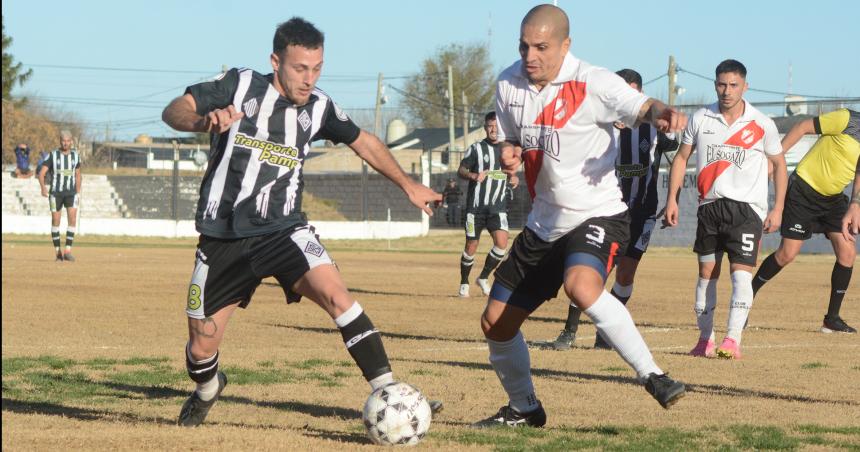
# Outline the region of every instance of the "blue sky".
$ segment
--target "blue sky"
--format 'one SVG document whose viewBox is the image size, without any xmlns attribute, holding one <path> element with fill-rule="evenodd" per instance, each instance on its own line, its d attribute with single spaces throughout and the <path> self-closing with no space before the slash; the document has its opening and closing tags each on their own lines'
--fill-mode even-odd
<svg viewBox="0 0 860 452">
<path fill-rule="evenodd" d="M 105 126 L 110 121 L 115 138 L 131 138 L 140 133 L 163 136 L 176 134 L 158 121 L 161 108 L 186 85 L 219 72 L 222 66 L 245 66 L 270 73 L 268 61 L 275 25 L 297 14 L 315 23 L 326 35 L 325 67 L 319 86 L 355 116 L 374 105 L 377 72 L 399 78 L 416 72 L 421 61 L 448 43 L 489 42 L 494 70 L 501 70 L 516 59 L 519 22 L 535 1 L 304 1 L 205 2 L 201 1 L 34 1 L 6 0 L 1 4 L 6 31 L 14 40 L 11 50 L 14 58 L 35 70 L 31 81 L 14 93 L 30 95 L 56 108 L 73 112 L 89 124 L 90 138 L 103 139 Z M 667 1 L 558 1 L 571 18 L 572 53 L 589 62 L 615 70 L 628 66 L 639 71 L 646 81 L 665 73 L 670 53 L 681 68 L 710 77 L 716 64 L 726 58 L 736 58 L 748 66 L 750 87 L 783 92 L 788 90 L 789 63 L 793 73 L 792 92 L 822 96 L 860 96 L 860 58 L 852 57 L 860 1 L 820 0 L 812 4 L 771 1 L 729 2 Z M 687 90 L 678 102 L 690 103 L 714 99 L 712 83 L 682 73 L 677 82 Z M 646 86 L 646 92 L 657 97 L 666 97 L 666 78 Z M 780 96 L 749 92 L 747 98 L 753 101 L 781 101 Z M 70 66 L 139 69 L 130 71 L 58 68 L 49 66 Z M 399 99 L 390 89 L 389 116 L 395 114 Z M 387 83 L 402 87 L 403 79 L 391 78 Z"/>
</svg>

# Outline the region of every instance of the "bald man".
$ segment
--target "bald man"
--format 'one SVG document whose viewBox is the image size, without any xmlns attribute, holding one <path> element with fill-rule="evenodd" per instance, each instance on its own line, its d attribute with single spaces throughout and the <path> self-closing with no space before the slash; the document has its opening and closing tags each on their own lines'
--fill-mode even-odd
<svg viewBox="0 0 860 452">
<path fill-rule="evenodd" d="M 685 384 L 670 379 L 656 364 L 625 306 L 603 288 L 618 249 L 623 250 L 628 240 L 630 218 L 614 171 L 618 147 L 612 146 L 613 124 L 618 121 L 631 126 L 649 122 L 662 132 L 683 130 L 687 117 L 630 87 L 619 75 L 580 60 L 570 53 L 569 21 L 563 10 L 547 4 L 533 8 L 522 20 L 519 45 L 520 59 L 500 74 L 497 86 L 498 139 L 502 142 L 501 157 L 505 171 L 513 173 L 524 163 L 526 183 L 533 202 L 526 226 L 514 242 L 507 259 L 499 266 L 481 322 L 490 351 L 489 359 L 510 399 L 496 414 L 473 425 L 479 427 L 502 425 L 542 427 L 547 418 L 531 381 L 529 351 L 519 327 L 545 301 L 556 296 L 562 286 L 567 297 L 592 320 L 603 337 L 636 372 L 640 383 L 666 409 L 685 394 Z"/>
</svg>

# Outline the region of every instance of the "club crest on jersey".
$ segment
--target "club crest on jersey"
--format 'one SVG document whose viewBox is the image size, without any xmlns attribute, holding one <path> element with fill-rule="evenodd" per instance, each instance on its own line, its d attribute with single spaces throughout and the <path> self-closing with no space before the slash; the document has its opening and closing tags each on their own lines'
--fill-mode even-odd
<svg viewBox="0 0 860 452">
<path fill-rule="evenodd" d="M 740 169 L 741 168 L 746 157 L 746 153 L 743 149 L 736 146 L 720 144 L 722 145 L 707 145 L 706 154 L 707 165 L 717 161 L 726 161 L 732 163 Z"/>
<path fill-rule="evenodd" d="M 310 126 L 311 126 L 311 122 L 312 122 L 308 113 L 307 114 L 307 110 L 303 110 L 301 114 L 297 118 L 301 126 L 304 131 L 307 131 Z"/>
<path fill-rule="evenodd" d="M 253 117 L 258 111 L 258 103 L 255 97 L 243 103 L 243 111 L 247 118 Z"/>
</svg>

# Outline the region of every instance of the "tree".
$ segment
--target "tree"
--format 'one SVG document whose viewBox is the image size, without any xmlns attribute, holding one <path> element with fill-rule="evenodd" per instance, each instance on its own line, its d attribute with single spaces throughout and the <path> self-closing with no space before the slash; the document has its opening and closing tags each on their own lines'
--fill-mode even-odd
<svg viewBox="0 0 860 452">
<path fill-rule="evenodd" d="M 448 127 L 448 108 L 449 102 L 446 96 L 448 89 L 447 71 L 448 65 L 452 65 L 455 115 L 455 125 L 460 126 L 461 122 L 459 118 L 462 110 L 462 91 L 466 93 L 469 111 L 481 115 L 493 108 L 492 103 L 495 90 L 495 74 L 489 59 L 489 52 L 485 44 L 451 44 L 441 48 L 431 57 L 422 62 L 420 72 L 407 81 L 404 89 L 407 94 L 403 96 L 403 102 L 413 123 L 421 127 Z"/>
<path fill-rule="evenodd" d="M 0 22 L 2 25 L 2 99 L 6 100 L 11 99 L 11 91 L 15 85 L 23 85 L 32 75 L 32 68 L 22 73 L 22 63 L 14 63 L 12 55 L 7 52 L 12 43 L 13 39 L 5 34 L 5 23 L 1 17 Z"/>
</svg>

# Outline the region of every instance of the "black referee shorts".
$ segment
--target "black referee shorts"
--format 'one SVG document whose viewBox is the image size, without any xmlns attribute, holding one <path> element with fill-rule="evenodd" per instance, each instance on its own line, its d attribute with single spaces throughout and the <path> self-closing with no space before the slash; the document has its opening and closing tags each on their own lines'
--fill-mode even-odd
<svg viewBox="0 0 860 452">
<path fill-rule="evenodd" d="M 826 196 L 819 193 L 800 177 L 795 174 L 791 177 L 786 197 L 780 233 L 785 238 L 797 240 L 809 240 L 815 232 L 824 234 L 841 231 L 841 221 L 849 206 L 849 199 L 842 193 L 831 196 Z"/>
<path fill-rule="evenodd" d="M 249 238 L 230 240 L 219 239 L 201 235 L 196 255 L 196 261 L 188 292 L 186 312 L 189 317 L 199 319 L 209 317 L 223 308 L 238 302 L 243 309 L 248 305 L 254 292 L 264 278 L 274 276 L 284 291 L 288 303 L 300 301 L 301 296 L 291 291 L 291 287 L 308 271 L 320 265 L 333 263 L 311 226 L 302 226 L 295 229 Z"/>
</svg>

